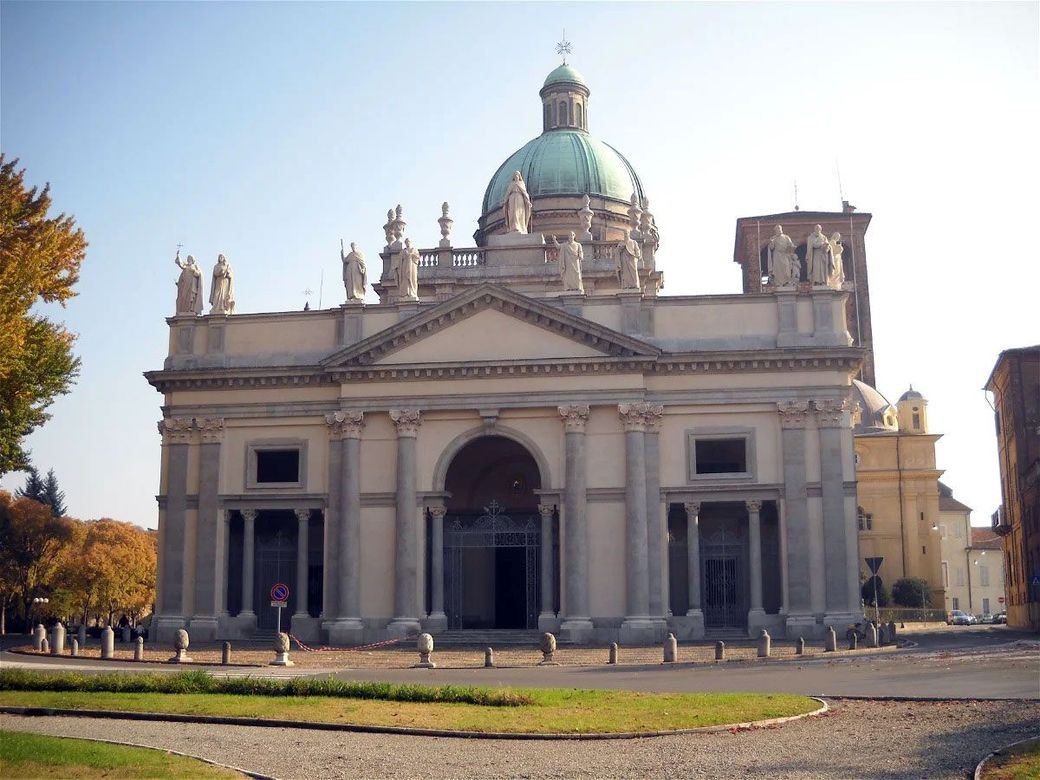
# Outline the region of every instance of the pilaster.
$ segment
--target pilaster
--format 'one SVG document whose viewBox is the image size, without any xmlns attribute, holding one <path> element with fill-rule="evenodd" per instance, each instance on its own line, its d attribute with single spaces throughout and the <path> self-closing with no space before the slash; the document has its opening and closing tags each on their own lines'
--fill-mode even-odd
<svg viewBox="0 0 1040 780">
<path fill-rule="evenodd" d="M 657 630 L 663 637 L 667 627 L 667 618 L 670 614 L 668 591 L 667 521 L 665 505 L 661 502 L 660 468 L 660 434 L 664 411 L 663 405 L 648 403 L 644 416 L 646 427 L 644 438 L 645 445 L 647 517 L 647 550 L 649 565 L 649 610 Z"/>
<path fill-rule="evenodd" d="M 226 576 L 224 552 L 222 548 L 221 519 L 218 501 L 220 468 L 220 453 L 224 430 L 223 417 L 195 418 L 194 425 L 200 436 L 200 446 L 198 464 L 198 507 L 195 528 L 196 537 L 194 546 L 195 554 L 194 609 L 188 628 L 199 641 L 214 641 L 219 631 L 218 617 L 220 610 L 220 584 Z"/>
<path fill-rule="evenodd" d="M 781 434 L 785 504 L 785 545 L 788 577 L 787 590 L 789 599 L 787 621 L 787 636 L 813 636 L 816 632 L 816 622 L 812 606 L 811 568 L 806 465 L 806 429 L 809 423 L 810 401 L 800 399 L 778 402 L 778 412 Z"/>
<path fill-rule="evenodd" d="M 329 579 L 328 592 L 334 592 L 335 608 L 326 611 L 326 615 L 335 615 L 335 619 L 325 621 L 331 644 L 339 646 L 355 645 L 363 640 L 363 626 L 360 615 L 360 526 L 361 520 L 360 479 L 361 459 L 360 454 L 364 415 L 360 410 L 343 410 L 325 416 L 333 443 L 338 445 L 339 459 L 335 473 L 338 529 L 335 540 L 330 546 L 336 550 L 337 565 L 335 577 Z"/>
<path fill-rule="evenodd" d="M 159 532 L 164 546 L 160 553 L 162 561 L 162 578 L 158 585 L 162 608 L 156 619 L 156 641 L 166 641 L 174 636 L 175 630 L 185 627 L 184 598 L 182 583 L 185 567 L 185 558 L 188 470 L 188 453 L 194 430 L 194 420 L 190 417 L 170 417 L 159 421 L 158 426 L 166 452 L 165 507 L 160 519 L 163 525 Z"/>
<path fill-rule="evenodd" d="M 387 627 L 388 632 L 393 636 L 403 637 L 418 632 L 420 628 L 418 601 L 418 552 L 416 470 L 416 440 L 421 423 L 421 414 L 419 409 L 392 409 L 389 415 L 396 428 L 398 445 L 397 458 L 395 577 L 395 617 Z"/>
<path fill-rule="evenodd" d="M 565 469 L 563 535 L 565 558 L 563 609 L 565 617 L 560 629 L 564 640 L 581 644 L 591 638 L 593 627 L 588 608 L 588 537 L 586 521 L 587 485 L 585 451 L 585 426 L 590 413 L 589 405 L 577 404 L 557 407 L 564 425 L 565 435 Z"/>
<path fill-rule="evenodd" d="M 621 627 L 620 638 L 623 644 L 640 644 L 654 641 L 654 624 L 650 621 L 649 602 L 648 546 L 645 439 L 647 403 L 619 403 L 618 412 L 625 438 L 626 484 L 626 587 L 627 605 L 626 616 Z"/>
</svg>

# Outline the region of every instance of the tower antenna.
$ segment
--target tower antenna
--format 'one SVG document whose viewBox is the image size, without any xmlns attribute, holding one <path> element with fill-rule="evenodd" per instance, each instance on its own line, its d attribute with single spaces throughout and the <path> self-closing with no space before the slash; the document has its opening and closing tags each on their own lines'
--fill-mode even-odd
<svg viewBox="0 0 1040 780">
<path fill-rule="evenodd" d="M 835 162 L 837 178 L 839 190 L 840 201 L 841 201 L 843 205 L 845 201 L 844 197 L 843 188 L 840 170 L 840 166 L 837 156 Z"/>
<path fill-rule="evenodd" d="M 567 65 L 567 55 L 572 52 L 572 45 L 566 38 L 566 31 L 564 27 L 562 40 L 557 43 L 556 48 L 556 53 L 562 56 L 563 64 Z"/>
<path fill-rule="evenodd" d="M 794 210 L 799 212 L 798 197 L 798 190 L 797 181 L 795 180 L 793 185 L 794 193 Z"/>
</svg>

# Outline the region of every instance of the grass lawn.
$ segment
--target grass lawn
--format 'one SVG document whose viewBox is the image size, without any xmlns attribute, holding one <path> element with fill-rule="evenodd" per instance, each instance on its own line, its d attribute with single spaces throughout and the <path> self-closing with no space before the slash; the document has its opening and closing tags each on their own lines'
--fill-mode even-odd
<svg viewBox="0 0 1040 780">
<path fill-rule="evenodd" d="M 636 692 L 558 689 L 526 689 L 520 692 L 531 702 L 518 706 L 491 706 L 457 703 L 370 700 L 321 696 L 276 696 L 194 693 L 183 694 L 44 691 L 0 691 L 0 705 L 112 710 L 209 715 L 484 732 L 539 733 L 575 733 L 674 730 L 796 715 L 817 709 L 818 703 L 804 696 L 781 694 L 706 693 L 702 694 L 657 694 Z"/>
<path fill-rule="evenodd" d="M 987 764 L 983 776 L 985 780 L 1040 780 L 1040 741 L 1034 741 L 1018 749 L 998 757 Z"/>
<path fill-rule="evenodd" d="M 0 730 L 0 776 L 14 780 L 21 778 L 171 778 L 224 778 L 241 777 L 240 774 L 188 758 L 150 749 Z"/>
</svg>

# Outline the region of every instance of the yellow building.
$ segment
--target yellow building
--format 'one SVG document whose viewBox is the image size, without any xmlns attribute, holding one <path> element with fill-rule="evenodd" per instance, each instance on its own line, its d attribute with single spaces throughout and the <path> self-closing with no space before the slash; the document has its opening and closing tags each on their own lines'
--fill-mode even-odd
<svg viewBox="0 0 1040 780">
<path fill-rule="evenodd" d="M 864 559 L 871 557 L 884 558 L 877 575 L 887 588 L 900 578 L 913 577 L 925 579 L 931 587 L 933 608 L 942 609 L 946 600 L 941 570 L 941 548 L 939 536 L 939 478 L 943 472 L 936 468 L 935 444 L 942 435 L 928 432 L 927 400 L 911 387 L 894 406 L 875 389 L 862 382 L 853 381 L 853 399 L 860 407 L 859 417 L 854 427 L 861 579 L 867 581 L 871 575 Z"/>
</svg>

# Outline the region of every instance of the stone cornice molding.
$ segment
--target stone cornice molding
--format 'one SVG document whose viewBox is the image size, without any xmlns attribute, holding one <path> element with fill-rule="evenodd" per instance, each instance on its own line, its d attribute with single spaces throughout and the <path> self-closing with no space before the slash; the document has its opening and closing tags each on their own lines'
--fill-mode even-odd
<svg viewBox="0 0 1040 780">
<path fill-rule="evenodd" d="M 843 399 L 836 399 L 814 400 L 813 405 L 818 424 L 820 427 L 842 427 L 846 411 L 850 411 L 852 407 L 851 401 L 847 398 Z"/>
<path fill-rule="evenodd" d="M 808 421 L 810 404 L 809 400 L 788 400 L 777 403 L 778 412 L 782 428 L 789 429 L 796 429 L 805 428 Z"/>
<path fill-rule="evenodd" d="M 205 417 L 201 418 L 195 418 L 195 427 L 201 432 L 201 441 L 204 443 L 220 443 L 223 439 L 225 427 L 225 422 L 223 418 L 219 417 Z"/>
<path fill-rule="evenodd" d="M 364 413 L 359 410 L 342 410 L 325 415 L 325 421 L 328 427 L 330 438 L 334 440 L 343 439 L 360 439 L 362 430 L 364 426 Z"/>
<path fill-rule="evenodd" d="M 389 411 L 389 415 L 396 428 L 399 437 L 417 437 L 419 428 L 421 424 L 421 412 L 417 409 L 393 409 Z"/>
<path fill-rule="evenodd" d="M 558 411 L 563 419 L 565 431 L 569 433 L 571 432 L 584 433 L 586 423 L 590 413 L 590 407 L 586 404 L 575 404 L 571 405 L 558 406 Z"/>
<path fill-rule="evenodd" d="M 618 405 L 618 412 L 624 432 L 644 432 L 646 429 L 645 408 L 647 404 L 640 402 L 635 403 L 623 403 Z"/>
<path fill-rule="evenodd" d="M 194 418 L 190 417 L 168 417 L 157 422 L 158 430 L 164 441 L 164 444 L 185 444 L 190 443 L 194 429 Z"/>
</svg>

